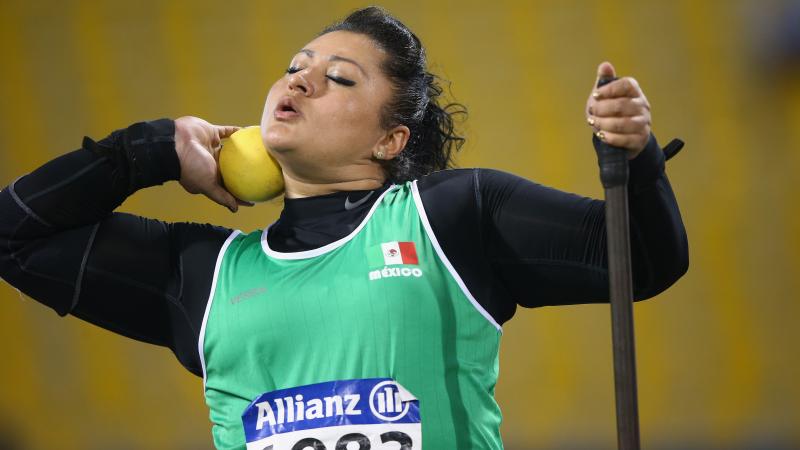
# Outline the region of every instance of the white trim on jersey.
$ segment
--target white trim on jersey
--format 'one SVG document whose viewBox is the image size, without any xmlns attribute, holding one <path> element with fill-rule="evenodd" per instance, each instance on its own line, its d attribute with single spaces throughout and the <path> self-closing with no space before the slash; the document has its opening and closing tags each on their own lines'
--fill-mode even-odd
<svg viewBox="0 0 800 450">
<path fill-rule="evenodd" d="M 210 312 L 217 285 L 218 277 L 222 262 L 226 251 L 233 240 L 240 234 L 243 234 L 238 230 L 234 230 L 225 241 L 220 250 L 216 261 L 210 292 L 199 333 L 198 346 L 199 355 L 202 369 L 204 391 L 205 391 L 206 381 L 206 367 L 204 353 L 204 349 L 205 333 Z"/>
<path fill-rule="evenodd" d="M 306 251 L 292 252 L 279 252 L 274 250 L 269 247 L 267 236 L 270 229 L 275 223 L 266 228 L 262 234 L 261 241 L 263 251 L 269 256 L 277 259 L 292 260 L 304 259 L 319 256 L 340 247 L 352 239 L 361 231 L 375 211 L 385 196 L 390 192 L 400 187 L 392 184 L 375 202 L 361 223 L 348 235 L 338 240 L 318 248 Z"/>
<path fill-rule="evenodd" d="M 412 193 L 418 212 L 419 217 L 430 240 L 440 259 L 463 292 L 478 312 L 495 327 L 498 331 L 502 332 L 502 326 L 495 321 L 495 320 L 472 295 L 460 276 L 449 261 L 439 244 L 434 234 L 427 217 L 418 189 L 417 180 L 412 181 Z"/>
</svg>

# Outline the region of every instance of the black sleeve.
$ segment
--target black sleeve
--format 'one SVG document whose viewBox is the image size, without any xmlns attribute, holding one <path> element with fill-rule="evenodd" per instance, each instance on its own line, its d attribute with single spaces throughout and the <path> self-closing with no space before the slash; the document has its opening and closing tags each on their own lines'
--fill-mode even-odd
<svg viewBox="0 0 800 450">
<path fill-rule="evenodd" d="M 609 297 L 604 202 L 559 191 L 502 171 L 483 169 L 465 169 L 438 172 L 419 180 L 421 196 L 432 227 L 445 253 L 476 300 L 501 324 L 512 317 L 518 304 L 526 307 L 607 302 Z M 634 293 L 637 300 L 653 297 L 674 283 L 688 269 L 688 243 L 677 203 L 664 170 L 664 153 L 652 136 L 645 150 L 630 163 L 629 200 Z"/>
<path fill-rule="evenodd" d="M 139 340 L 171 348 L 182 364 L 195 374 L 201 373 L 197 347 L 197 339 L 211 283 L 217 253 L 230 231 L 223 228 L 191 223 L 167 223 L 112 211 L 135 191 L 180 178 L 180 167 L 174 147 L 174 122 L 164 119 L 134 124 L 98 142 L 85 138 L 81 149 L 58 157 L 6 187 L 0 194 L 0 276 L 9 283 L 61 315 L 70 314 L 117 333 Z"/>
</svg>

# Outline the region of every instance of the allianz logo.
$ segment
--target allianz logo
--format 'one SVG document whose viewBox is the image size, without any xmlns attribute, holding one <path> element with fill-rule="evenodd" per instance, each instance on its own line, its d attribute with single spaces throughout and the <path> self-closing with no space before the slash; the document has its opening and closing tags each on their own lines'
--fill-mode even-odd
<svg viewBox="0 0 800 450">
<path fill-rule="evenodd" d="M 290 396 L 257 403 L 258 415 L 256 426 L 256 430 L 261 430 L 266 423 L 272 426 L 310 419 L 319 419 L 337 416 L 352 415 L 359 415 L 363 412 L 357 407 L 360 400 L 360 394 L 336 395 L 305 400 L 301 393 L 294 396 Z"/>
<path fill-rule="evenodd" d="M 395 421 L 404 417 L 408 413 L 411 402 L 402 402 L 400 390 L 394 381 L 388 380 L 377 384 L 371 391 L 369 405 L 373 415 L 385 421 Z"/>
<path fill-rule="evenodd" d="M 354 394 L 336 395 L 307 399 L 301 394 L 256 403 L 258 414 L 256 425 L 256 430 L 261 430 L 267 424 L 272 427 L 306 420 L 330 418 L 337 416 L 353 416 L 362 414 L 361 403 L 362 398 L 361 394 Z M 395 421 L 404 417 L 409 412 L 410 402 L 402 402 L 400 391 L 395 382 L 390 379 L 377 384 L 373 387 L 369 395 L 368 404 L 371 414 L 384 421 Z"/>
<path fill-rule="evenodd" d="M 369 280 L 372 281 L 384 278 L 401 277 L 414 277 L 419 278 L 423 276 L 422 270 L 418 268 L 398 267 L 384 267 L 383 269 L 375 270 L 369 272 Z"/>
</svg>

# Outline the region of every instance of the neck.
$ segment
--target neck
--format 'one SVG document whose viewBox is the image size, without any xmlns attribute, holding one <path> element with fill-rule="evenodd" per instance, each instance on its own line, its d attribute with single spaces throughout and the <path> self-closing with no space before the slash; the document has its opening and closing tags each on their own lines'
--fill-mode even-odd
<svg viewBox="0 0 800 450">
<path fill-rule="evenodd" d="M 370 177 L 366 177 L 349 180 L 340 180 L 336 181 L 322 180 L 308 180 L 295 177 L 285 171 L 283 173 L 285 185 L 285 197 L 289 199 L 311 197 L 329 194 L 342 191 L 350 191 L 373 190 L 381 187 L 386 180 L 385 176 L 381 173 L 377 173 Z"/>
</svg>

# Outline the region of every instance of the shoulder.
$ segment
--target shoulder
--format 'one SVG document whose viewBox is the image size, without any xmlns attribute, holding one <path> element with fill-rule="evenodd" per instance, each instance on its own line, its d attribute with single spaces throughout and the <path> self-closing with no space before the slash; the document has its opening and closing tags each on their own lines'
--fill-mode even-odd
<svg viewBox="0 0 800 450">
<path fill-rule="evenodd" d="M 429 215 L 435 222 L 435 216 L 452 217 L 465 208 L 474 209 L 476 204 L 476 178 L 478 169 L 448 169 L 435 172 L 419 178 L 416 182 L 422 202 Z"/>
<path fill-rule="evenodd" d="M 489 168 L 458 168 L 456 169 L 448 169 L 434 172 L 419 178 L 417 181 L 421 191 L 424 188 L 431 188 L 443 184 L 474 183 L 478 182 L 492 184 L 525 181 L 530 181 L 515 174 L 501 170 Z"/>
<path fill-rule="evenodd" d="M 449 229 L 453 227 L 463 227 L 473 223 L 480 227 L 481 217 L 485 209 L 486 198 L 492 198 L 491 193 L 504 190 L 510 185 L 524 179 L 500 170 L 480 168 L 465 168 L 463 169 L 451 169 L 435 172 L 418 179 L 417 183 L 421 199 L 426 212 L 432 223 L 435 230 Z"/>
<path fill-rule="evenodd" d="M 489 196 L 497 192 L 507 191 L 516 187 L 521 183 L 533 183 L 530 181 L 517 175 L 500 170 L 487 168 L 464 168 L 462 169 L 451 169 L 434 172 L 418 179 L 417 182 L 421 196 L 425 201 L 443 196 L 452 201 L 460 199 L 469 200 L 480 202 L 481 198 Z"/>
<path fill-rule="evenodd" d="M 181 222 L 169 224 L 173 234 L 177 235 L 181 243 L 181 247 L 188 249 L 192 248 L 219 249 L 224 242 L 236 231 L 232 229 L 207 223 Z"/>
<path fill-rule="evenodd" d="M 452 185 L 466 185 L 472 183 L 477 172 L 484 169 L 470 168 L 461 168 L 457 169 L 449 169 L 433 172 L 427 175 L 421 177 L 417 180 L 417 184 L 421 193 L 433 189 L 445 187 Z"/>
<path fill-rule="evenodd" d="M 207 277 L 212 274 L 218 258 L 225 245 L 237 235 L 237 231 L 229 228 L 206 223 L 178 222 L 169 224 L 172 237 L 173 253 L 174 257 L 180 259 L 184 275 L 194 279 L 198 277 Z"/>
</svg>

